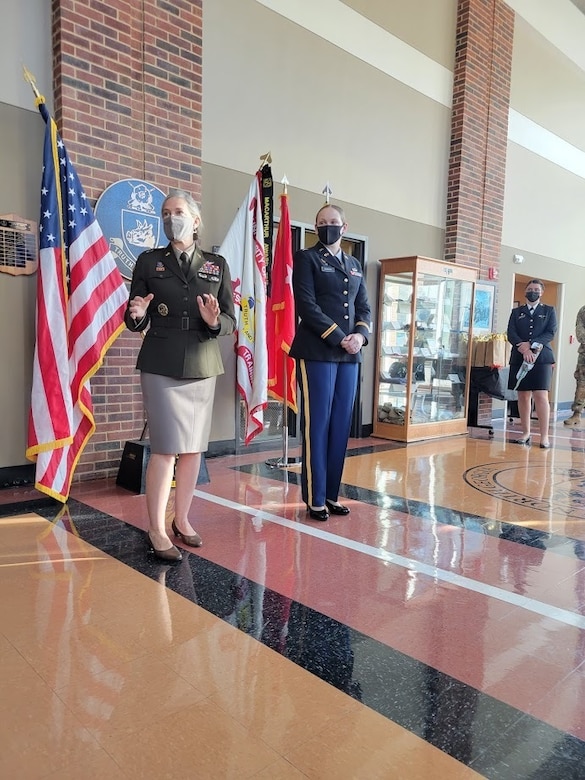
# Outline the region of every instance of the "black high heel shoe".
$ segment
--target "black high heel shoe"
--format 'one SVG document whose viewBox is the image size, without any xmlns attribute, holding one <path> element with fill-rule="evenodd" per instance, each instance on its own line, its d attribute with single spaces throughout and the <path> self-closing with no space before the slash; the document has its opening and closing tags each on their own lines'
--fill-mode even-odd
<svg viewBox="0 0 585 780">
<path fill-rule="evenodd" d="M 349 515 L 350 511 L 349 507 L 343 505 L 338 502 L 336 502 L 326 499 L 326 507 L 331 514 L 340 515 Z"/>
<path fill-rule="evenodd" d="M 187 545 L 193 547 L 202 547 L 203 542 L 199 534 L 195 532 L 190 535 L 184 534 L 178 530 L 174 520 L 172 522 L 172 530 L 176 537 L 183 541 Z"/>
<path fill-rule="evenodd" d="M 307 506 L 307 511 L 311 519 L 320 521 L 324 521 L 328 520 L 329 516 L 329 512 L 327 508 L 316 509 L 308 505 Z"/>
<path fill-rule="evenodd" d="M 182 559 L 182 553 L 173 545 L 169 548 L 162 550 L 155 547 L 149 534 L 147 531 L 147 539 L 150 550 L 156 558 L 168 562 L 180 562 Z"/>
<path fill-rule="evenodd" d="M 539 446 L 540 446 L 541 449 L 550 449 L 551 445 L 550 442 L 543 443 L 541 442 Z"/>
<path fill-rule="evenodd" d="M 521 438 L 515 441 L 514 443 L 521 445 L 525 445 L 529 446 L 531 443 L 531 437 L 529 434 L 529 436 Z"/>
</svg>

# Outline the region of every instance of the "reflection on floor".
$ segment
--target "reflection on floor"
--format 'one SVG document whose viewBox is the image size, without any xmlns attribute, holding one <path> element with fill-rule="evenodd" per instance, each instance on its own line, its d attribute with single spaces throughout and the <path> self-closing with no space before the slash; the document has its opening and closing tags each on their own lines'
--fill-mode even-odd
<svg viewBox="0 0 585 780">
<path fill-rule="evenodd" d="M 29 488 L 1 491 L 0 712 L 3 718 L 0 778 L 93 778 L 267 778 L 392 778 L 455 780 L 466 778 L 569 780 L 585 775 L 585 435 L 555 422 L 552 450 L 516 445 L 512 430 L 496 430 L 494 438 L 457 437 L 405 446 L 377 439 L 353 440 L 346 464 L 342 497 L 352 514 L 316 524 L 307 519 L 298 484 L 298 467 L 272 468 L 265 461 L 277 452 L 208 460 L 211 483 L 196 490 L 191 517 L 205 544 L 176 565 L 161 565 L 146 552 L 144 497 L 105 482 L 77 485 L 66 509 Z"/>
</svg>

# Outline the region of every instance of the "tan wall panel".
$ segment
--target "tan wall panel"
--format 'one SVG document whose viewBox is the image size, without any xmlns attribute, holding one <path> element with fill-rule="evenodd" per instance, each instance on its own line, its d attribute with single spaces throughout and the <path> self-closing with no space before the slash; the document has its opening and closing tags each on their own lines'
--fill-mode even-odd
<svg viewBox="0 0 585 780">
<path fill-rule="evenodd" d="M 2 20 L 2 37 L 0 49 L 0 102 L 35 111 L 34 96 L 30 86 L 23 78 L 23 64 L 36 77 L 39 90 L 46 96 L 49 106 L 52 95 L 51 8 L 51 2 L 47 0 L 18 0 L 18 2 L 3 2 L 1 6 Z"/>
<path fill-rule="evenodd" d="M 402 0 L 344 0 L 345 4 L 442 65 L 452 70 L 454 59 L 455 33 L 457 10 L 457 0 L 411 0 L 407 3 Z"/>
<path fill-rule="evenodd" d="M 271 149 L 277 179 L 285 173 L 294 187 L 319 193 L 330 180 L 335 198 L 430 225 L 440 226 L 444 223 L 446 179 L 449 136 L 449 110 L 251 0 L 215 0 L 204 5 L 205 16 L 203 161 L 236 170 L 253 171 L 260 154 Z"/>
<path fill-rule="evenodd" d="M 35 339 L 36 275 L 15 277 L 0 272 L 0 332 L 2 336 L 2 370 L 0 374 L 0 404 L 3 409 L 0 440 L 0 468 L 26 463 L 25 452 L 32 377 L 32 363 Z M 2 186 L 0 190 L 0 214 L 15 213 L 38 223 L 44 125 L 39 113 L 0 104 L 0 169 L 2 176 Z"/>
<path fill-rule="evenodd" d="M 583 219 L 585 211 L 585 180 L 563 169 L 512 143 L 508 149 L 504 221 L 502 243 L 578 265 L 580 278 L 585 286 L 585 249 Z"/>
<path fill-rule="evenodd" d="M 520 17 L 516 17 L 512 72 L 511 106 L 517 111 L 579 148 L 585 151 L 585 72 L 556 48 Z"/>
</svg>

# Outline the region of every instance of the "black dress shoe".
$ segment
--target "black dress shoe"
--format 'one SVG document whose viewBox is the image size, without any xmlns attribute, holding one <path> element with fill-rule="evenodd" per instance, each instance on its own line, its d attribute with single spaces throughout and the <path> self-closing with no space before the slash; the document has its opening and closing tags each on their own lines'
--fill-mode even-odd
<svg viewBox="0 0 585 780">
<path fill-rule="evenodd" d="M 326 521 L 329 517 L 329 512 L 327 508 L 317 509 L 311 507 L 311 506 L 307 505 L 307 511 L 311 519 L 321 521 Z"/>
<path fill-rule="evenodd" d="M 329 501 L 331 500 L 326 500 L 326 506 L 331 514 L 340 515 L 346 515 L 350 513 L 349 507 L 342 505 L 337 502 Z"/>
</svg>

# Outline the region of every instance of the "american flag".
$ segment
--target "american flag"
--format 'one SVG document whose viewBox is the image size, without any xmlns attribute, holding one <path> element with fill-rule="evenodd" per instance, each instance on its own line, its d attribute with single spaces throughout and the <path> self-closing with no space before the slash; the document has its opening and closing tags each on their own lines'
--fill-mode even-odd
<svg viewBox="0 0 585 780">
<path fill-rule="evenodd" d="M 57 130 L 41 95 L 38 100 L 40 112 L 46 124 L 44 143 L 40 225 L 40 251 L 37 288 L 37 336 L 34 358 L 31 406 L 26 457 L 36 461 L 35 488 L 65 503 L 68 498 L 73 474 L 84 447 L 95 429 L 89 380 L 99 368 L 108 349 L 124 328 L 123 317 L 128 297 L 128 292 Z"/>
</svg>

